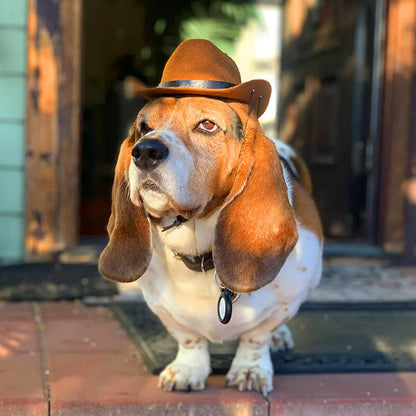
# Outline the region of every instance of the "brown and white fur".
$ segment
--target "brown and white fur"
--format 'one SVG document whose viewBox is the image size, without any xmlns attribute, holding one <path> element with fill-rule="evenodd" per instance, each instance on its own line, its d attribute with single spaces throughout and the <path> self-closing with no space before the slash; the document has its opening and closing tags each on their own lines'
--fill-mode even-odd
<svg viewBox="0 0 416 416">
<path fill-rule="evenodd" d="M 144 297 L 149 306 L 179 343 L 177 358 L 160 373 L 159 386 L 166 390 L 203 389 L 210 370 L 208 341 L 221 342 L 239 338 L 240 342 L 227 377 L 227 384 L 243 390 L 259 390 L 266 394 L 273 389 L 273 371 L 269 350 L 271 346 L 294 345 L 285 323 L 297 313 L 309 290 L 317 285 L 321 276 L 322 253 L 322 233 L 318 213 L 309 192 L 310 180 L 305 167 L 290 147 L 281 142 L 265 137 L 256 118 L 247 116 L 247 105 L 201 97 L 164 97 L 150 101 L 139 114 L 129 136 L 122 144 L 115 174 L 112 211 L 108 227 L 110 240 L 100 259 L 100 271 L 105 277 L 121 282 L 135 281 L 139 278 Z M 220 290 L 214 278 L 214 271 L 193 272 L 174 254 L 198 255 L 212 251 L 217 276 L 225 286 L 242 295 L 233 306 L 232 320 L 226 325 L 221 324 L 216 313 Z M 160 139 L 169 148 L 169 157 L 153 170 L 141 170 L 131 160 L 132 147 L 144 137 Z M 279 158 L 279 152 L 298 165 L 302 179 L 299 183 Z M 163 233 L 162 227 L 171 224 L 178 214 L 188 218 L 187 223 Z M 208 133 L 201 122 L 209 120 L 217 126 Z"/>
</svg>

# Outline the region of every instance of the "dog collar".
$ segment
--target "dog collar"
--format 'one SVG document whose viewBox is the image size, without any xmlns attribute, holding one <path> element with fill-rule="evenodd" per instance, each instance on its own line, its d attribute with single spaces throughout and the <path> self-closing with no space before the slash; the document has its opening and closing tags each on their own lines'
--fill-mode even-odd
<svg viewBox="0 0 416 416">
<path fill-rule="evenodd" d="M 232 314 L 232 306 L 239 298 L 241 295 L 230 290 L 221 284 L 215 270 L 214 275 L 215 281 L 220 290 L 220 295 L 217 304 L 217 312 L 219 320 L 222 324 L 226 324 L 230 321 Z M 179 253 L 175 253 L 175 256 L 181 260 L 190 270 L 198 272 L 205 272 L 215 268 L 212 252 L 211 252 L 196 256 L 188 255 Z M 162 232 L 165 232 L 177 227 L 178 227 L 189 220 L 181 216 L 177 216 L 175 220 L 169 225 L 162 228 Z"/>
<path fill-rule="evenodd" d="M 178 227 L 189 220 L 185 218 L 180 215 L 176 217 L 176 218 L 171 224 L 162 228 L 162 232 L 165 232 L 177 227 Z"/>
<path fill-rule="evenodd" d="M 232 304 L 237 301 L 240 296 L 240 294 L 233 292 L 220 283 L 216 272 L 215 270 L 214 275 L 215 282 L 220 290 L 220 295 L 217 304 L 217 314 L 219 319 L 222 324 L 226 324 L 230 321 L 232 314 Z M 190 270 L 198 272 L 205 272 L 215 268 L 213 260 L 212 252 L 197 256 L 193 256 L 175 253 L 175 256 L 181 260 Z"/>
<path fill-rule="evenodd" d="M 214 269 L 214 264 L 213 259 L 212 252 L 201 254 L 203 255 L 188 255 L 180 253 L 175 252 L 175 256 L 181 260 L 190 270 L 200 272 L 205 272 Z M 189 220 L 179 215 L 171 224 L 166 226 L 162 228 L 162 232 L 165 232 L 180 226 Z"/>
<path fill-rule="evenodd" d="M 213 259 L 212 252 L 208 252 L 210 253 L 205 253 L 197 256 L 187 255 L 179 253 L 175 253 L 175 256 L 179 258 L 190 270 L 200 272 L 205 272 L 214 269 L 214 264 Z"/>
</svg>

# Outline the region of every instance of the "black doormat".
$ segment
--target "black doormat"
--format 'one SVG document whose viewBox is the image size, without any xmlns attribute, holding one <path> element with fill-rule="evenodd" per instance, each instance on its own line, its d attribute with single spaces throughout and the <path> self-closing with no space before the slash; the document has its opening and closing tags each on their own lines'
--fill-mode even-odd
<svg viewBox="0 0 416 416">
<path fill-rule="evenodd" d="M 276 373 L 318 373 L 341 372 L 377 372 L 416 371 L 416 309 L 399 308 L 383 310 L 375 307 L 364 310 L 326 310 L 322 304 L 320 309 L 307 307 L 300 311 L 296 317 L 290 321 L 288 325 L 292 332 L 295 344 L 293 351 L 272 353 L 272 359 Z M 127 330 L 142 354 L 144 360 L 152 373 L 157 374 L 170 362 L 175 358 L 177 349 L 176 341 L 170 336 L 160 321 L 150 310 L 145 303 L 126 303 L 112 306 L 113 311 Z M 237 345 L 236 341 L 222 344 L 210 344 L 213 373 L 224 374 L 228 371 Z"/>
<path fill-rule="evenodd" d="M 100 276 L 98 271 L 97 264 L 80 263 L 78 264 L 68 264 L 56 262 L 46 262 L 44 263 L 27 263 L 0 267 L 0 300 L 18 301 L 45 300 L 70 300 L 82 298 L 88 296 L 110 296 L 118 293 L 116 285 Z"/>
</svg>

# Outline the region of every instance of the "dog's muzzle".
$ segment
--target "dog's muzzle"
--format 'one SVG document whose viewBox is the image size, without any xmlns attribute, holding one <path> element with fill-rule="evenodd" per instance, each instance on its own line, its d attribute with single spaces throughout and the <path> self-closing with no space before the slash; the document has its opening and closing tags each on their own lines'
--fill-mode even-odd
<svg viewBox="0 0 416 416">
<path fill-rule="evenodd" d="M 156 167 L 168 157 L 169 151 L 165 144 L 156 138 L 146 139 L 141 140 L 133 147 L 132 152 L 132 156 L 134 164 L 140 169 L 145 170 L 150 170 Z"/>
</svg>

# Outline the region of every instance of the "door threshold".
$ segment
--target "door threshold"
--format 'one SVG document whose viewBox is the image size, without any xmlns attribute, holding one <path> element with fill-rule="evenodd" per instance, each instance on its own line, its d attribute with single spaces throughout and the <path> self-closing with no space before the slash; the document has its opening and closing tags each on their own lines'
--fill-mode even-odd
<svg viewBox="0 0 416 416">
<path fill-rule="evenodd" d="M 324 247 L 323 252 L 324 258 L 343 257 L 375 258 L 376 259 L 385 259 L 390 258 L 388 254 L 378 246 L 368 243 L 364 242 L 346 241 L 337 241 L 329 240 L 324 242 Z"/>
</svg>

